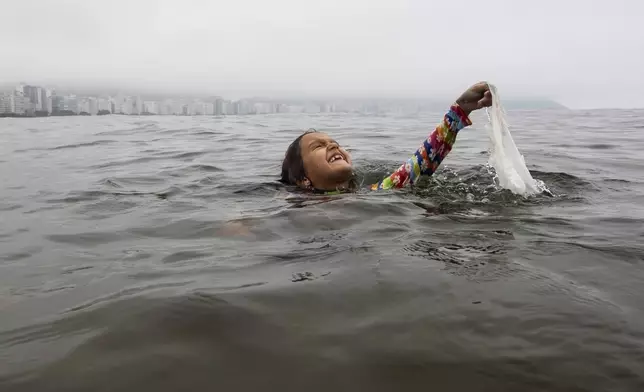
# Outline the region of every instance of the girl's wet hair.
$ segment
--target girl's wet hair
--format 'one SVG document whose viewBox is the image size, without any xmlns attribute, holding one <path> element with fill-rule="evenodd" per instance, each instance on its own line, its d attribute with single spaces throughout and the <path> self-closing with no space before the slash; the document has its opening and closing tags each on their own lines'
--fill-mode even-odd
<svg viewBox="0 0 644 392">
<path fill-rule="evenodd" d="M 299 136 L 290 144 L 287 150 L 283 161 L 280 181 L 285 184 L 290 185 L 297 185 L 297 183 L 305 179 L 306 175 L 302 158 L 302 154 L 301 141 L 304 136 L 310 133 L 315 133 L 315 129 L 310 129 Z"/>
</svg>

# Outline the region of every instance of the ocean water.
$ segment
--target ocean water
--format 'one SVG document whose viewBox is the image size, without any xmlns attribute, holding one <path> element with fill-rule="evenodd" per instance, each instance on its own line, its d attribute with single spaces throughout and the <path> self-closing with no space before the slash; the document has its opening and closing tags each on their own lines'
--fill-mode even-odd
<svg viewBox="0 0 644 392">
<path fill-rule="evenodd" d="M 119 116 L 0 120 L 0 390 L 5 391 L 426 391 L 644 391 L 644 136 L 644 111 L 507 111 L 512 135 L 534 178 L 543 181 L 553 195 L 518 196 L 495 187 L 493 173 L 486 167 L 488 145 L 485 112 L 473 114 L 474 125 L 460 133 L 455 147 L 435 176 L 413 189 L 387 192 L 362 192 L 332 197 L 307 197 L 284 188 L 276 182 L 285 148 L 303 130 L 311 126 L 329 133 L 352 152 L 360 180 L 373 183 L 410 156 L 443 113 L 414 116 L 364 116 L 344 114 L 207 117 L 129 117 Z"/>
</svg>

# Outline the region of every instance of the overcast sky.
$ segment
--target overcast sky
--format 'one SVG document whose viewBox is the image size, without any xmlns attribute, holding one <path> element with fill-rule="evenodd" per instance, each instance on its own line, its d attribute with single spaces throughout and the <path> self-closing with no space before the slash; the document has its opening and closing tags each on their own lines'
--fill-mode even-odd
<svg viewBox="0 0 644 392">
<path fill-rule="evenodd" d="M 418 0 L 145 0 L 0 0 L 0 82 L 73 82 L 181 92 L 199 91 L 231 96 L 252 94 L 303 95 L 453 96 L 477 80 L 487 80 L 497 85 L 503 96 L 547 96 L 573 107 L 644 107 L 644 0 L 460 0 L 456 1 Z"/>
</svg>

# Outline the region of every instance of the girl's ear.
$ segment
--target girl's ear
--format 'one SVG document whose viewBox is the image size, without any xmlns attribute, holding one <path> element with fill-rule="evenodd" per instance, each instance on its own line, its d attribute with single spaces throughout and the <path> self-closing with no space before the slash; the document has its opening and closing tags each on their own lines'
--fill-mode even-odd
<svg viewBox="0 0 644 392">
<path fill-rule="evenodd" d="M 303 189 L 310 190 L 313 188 L 311 183 L 309 179 L 305 177 L 304 179 L 297 182 L 298 187 L 302 188 Z"/>
</svg>

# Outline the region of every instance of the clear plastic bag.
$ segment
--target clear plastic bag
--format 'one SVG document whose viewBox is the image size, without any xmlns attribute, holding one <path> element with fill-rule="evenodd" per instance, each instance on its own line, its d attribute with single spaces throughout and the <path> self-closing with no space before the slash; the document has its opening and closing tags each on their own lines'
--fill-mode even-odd
<svg viewBox="0 0 644 392">
<path fill-rule="evenodd" d="M 526 166 L 525 161 L 516 146 L 513 140 L 509 130 L 506 118 L 497 89 L 494 85 L 489 84 L 493 99 L 493 103 L 491 107 L 486 109 L 487 114 L 490 122 L 487 127 L 490 141 L 490 146 L 489 150 L 490 154 L 488 163 L 495 169 L 497 181 L 499 186 L 521 195 L 530 195 L 541 191 L 538 181 L 534 180 Z"/>
</svg>

